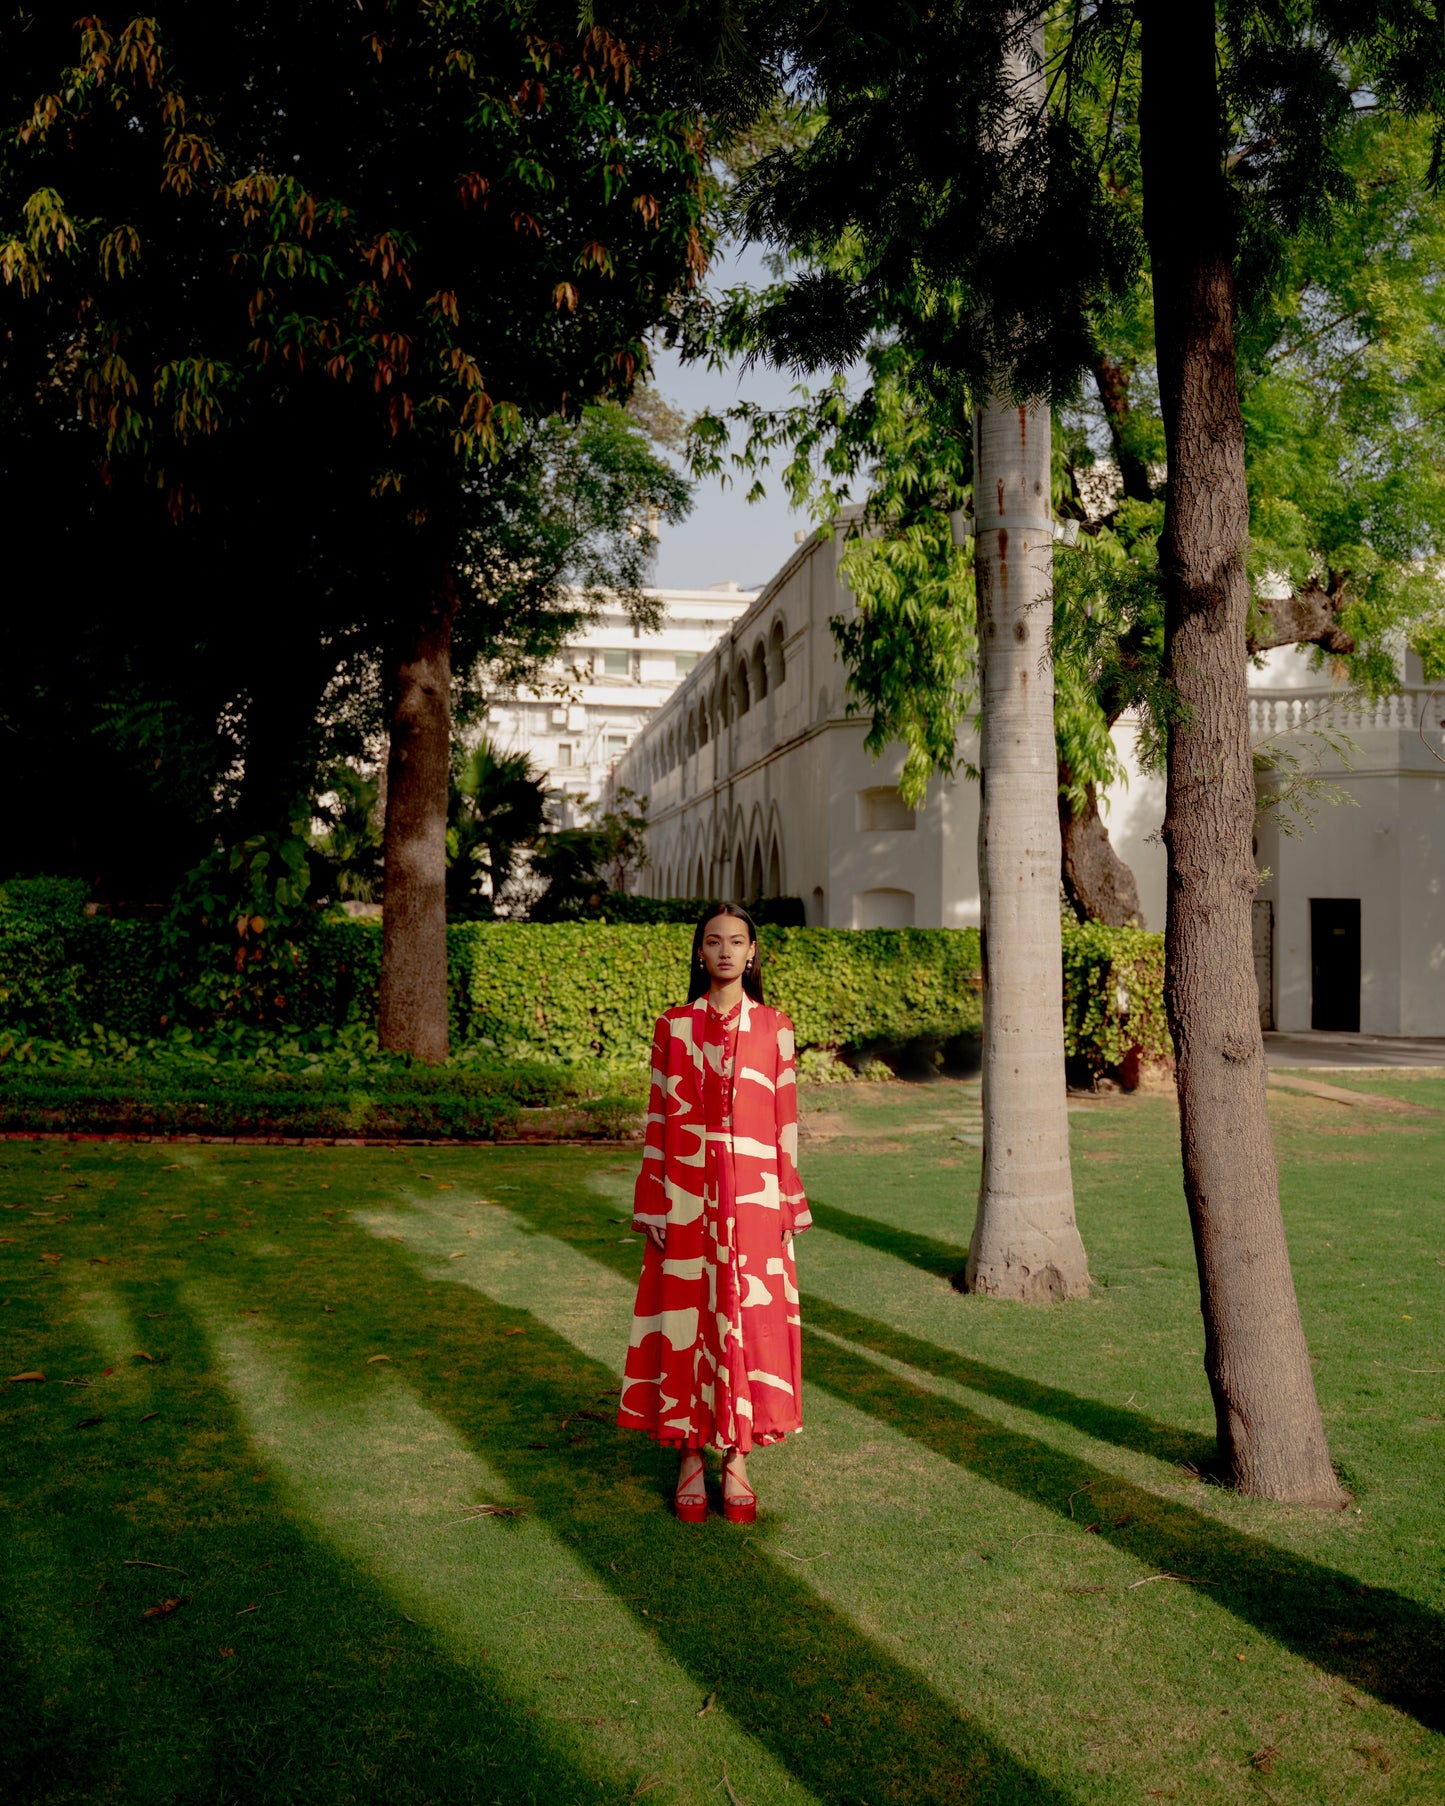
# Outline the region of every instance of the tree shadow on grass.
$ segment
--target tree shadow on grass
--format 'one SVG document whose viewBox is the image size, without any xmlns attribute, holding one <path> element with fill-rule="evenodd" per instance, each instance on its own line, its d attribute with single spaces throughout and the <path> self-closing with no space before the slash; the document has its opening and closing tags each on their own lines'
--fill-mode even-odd
<svg viewBox="0 0 1445 1806">
<path fill-rule="evenodd" d="M 1362 1587 L 1353 1577 L 1257 1539 L 1233 1527 L 1174 1502 L 914 1384 L 834 1341 L 809 1333 L 809 1308 L 805 1305 L 805 1371 L 809 1379 L 996 1486 L 1067 1517 L 1070 1498 L 1085 1497 L 1085 1526 L 1154 1571 L 1178 1574 L 1208 1588 L 1207 1597 L 1318 1666 L 1438 1731 L 1445 1729 L 1445 1624 L 1425 1606 L 1392 1590 Z M 893 1353 L 899 1338 L 887 1326 L 852 1317 L 871 1345 Z M 852 1315 L 830 1307 L 833 1327 Z M 827 1315 L 813 1304 L 812 1321 Z"/>
<path fill-rule="evenodd" d="M 1067 1516 L 1068 1497 L 1086 1487 L 1099 1534 L 1150 1567 L 1209 1582 L 1206 1595 L 1315 1664 L 1438 1730 L 1445 1730 L 1445 1626 L 1427 1607 L 1392 1590 L 1362 1587 L 1354 1577 L 1265 1543 L 1182 1504 L 1171 1503 L 1104 1470 L 947 1400 L 807 1330 L 815 1326 L 1008 1402 L 1059 1419 L 1097 1438 L 1165 1460 L 1197 1460 L 1214 1445 L 1181 1429 L 986 1366 L 805 1293 L 803 1307 L 806 1378 L 991 1482 Z M 579 1234 L 563 1212 L 575 1212 L 576 1192 L 542 1185 L 507 1200 L 537 1226 L 627 1276 L 636 1276 L 637 1256 L 614 1245 L 596 1246 L 592 1234 Z"/>
<path fill-rule="evenodd" d="M 1201 1470 L 1216 1452 L 1214 1438 L 1019 1375 L 926 1341 L 881 1322 L 861 1316 L 811 1293 L 804 1293 L 804 1324 L 844 1337 L 928 1373 L 975 1390 L 1000 1401 L 1065 1423 L 1099 1440 L 1174 1464 L 1188 1464 Z"/>
<path fill-rule="evenodd" d="M 460 1285 L 431 1286 L 379 1244 L 357 1240 L 345 1249 L 355 1297 L 362 1287 L 410 1324 L 425 1325 L 430 1359 L 406 1373 L 406 1384 L 504 1475 L 513 1497 L 525 1501 L 696 1681 L 699 1708 L 713 1692 L 720 1707 L 820 1800 L 838 1806 L 882 1798 L 922 1806 L 970 1801 L 995 1806 L 1066 1806 L 1072 1796 L 1018 1760 L 974 1721 L 872 1642 L 800 1580 L 775 1566 L 762 1543 L 714 1523 L 694 1529 L 676 1524 L 666 1506 L 675 1477 L 675 1455 L 612 1427 L 616 1374 L 528 1315 Z M 317 1391 L 354 1387 L 378 1333 L 362 1308 L 351 1321 L 328 1317 L 324 1349 L 309 1314 L 306 1339 L 290 1353 Z M 289 1285 L 271 1300 L 278 1314 L 296 1309 Z"/>
<path fill-rule="evenodd" d="M 941 1241 L 811 1199 L 809 1207 L 815 1225 L 831 1232 L 898 1258 L 935 1276 L 952 1281 L 965 1267 L 968 1252 Z"/>
<path fill-rule="evenodd" d="M 50 1386 L 27 1395 L 8 1429 L 9 1491 L 20 1506 L 0 1554 L 1 1752 L 17 1800 L 122 1799 L 137 1806 L 183 1799 L 238 1806 L 369 1801 L 379 1806 L 505 1801 L 507 1806 L 622 1806 L 632 1785 L 600 1783 L 551 1746 L 538 1721 L 511 1707 L 485 1673 L 463 1667 L 360 1572 L 302 1529 L 263 1474 L 244 1428 L 210 1375 L 210 1349 L 167 1285 L 143 1293 L 144 1307 L 166 1313 L 161 1417 L 142 1426 L 141 1409 Z M 101 1363 L 88 1347 L 50 1343 L 46 1358 L 55 1371 L 95 1372 Z M 169 1616 L 147 1619 L 145 1609 L 170 1596 L 187 1600 Z M 78 1432 L 77 1421 L 104 1408 L 106 1422 Z M 126 1567 L 126 1560 L 151 1560 L 165 1567 Z"/>
</svg>

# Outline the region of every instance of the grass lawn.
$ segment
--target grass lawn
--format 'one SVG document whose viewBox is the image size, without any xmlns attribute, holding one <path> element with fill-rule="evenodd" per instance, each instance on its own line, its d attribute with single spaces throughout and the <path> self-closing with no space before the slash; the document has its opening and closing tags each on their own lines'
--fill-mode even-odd
<svg viewBox="0 0 1445 1806">
<path fill-rule="evenodd" d="M 1392 1115 L 1293 1094 L 1272 1095 L 1294 1263 L 1333 1450 L 1355 1502 L 1332 1516 L 1247 1503 L 1199 1480 L 1212 1426 L 1171 1102 L 1151 1097 L 1101 1099 L 1074 1114 L 1078 1213 L 1098 1285 L 1087 1303 L 1011 1307 L 955 1294 L 977 1183 L 977 1088 L 953 1082 L 828 1087 L 806 1096 L 803 1168 L 819 1226 L 799 1243 L 808 1387 L 805 1434 L 754 1460 L 764 1510 L 756 1529 L 676 1526 L 665 1509 L 674 1460 L 611 1424 L 640 1248 L 626 1228 L 635 1156 L 615 1149 L 268 1149 L 11 1143 L 0 1149 L 0 1313 L 4 1374 L 44 1373 L 4 1388 L 1 1762 L 13 1801 L 405 1803 L 768 1802 L 1411 1802 L 1445 1799 L 1445 1432 L 1440 1389 L 1445 1370 L 1445 1080 L 1401 1075 L 1367 1082 L 1440 1113 Z"/>
</svg>

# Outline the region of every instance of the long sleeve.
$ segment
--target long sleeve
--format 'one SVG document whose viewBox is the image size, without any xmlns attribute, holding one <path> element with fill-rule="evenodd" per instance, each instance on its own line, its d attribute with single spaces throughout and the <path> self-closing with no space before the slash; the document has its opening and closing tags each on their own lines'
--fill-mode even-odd
<svg viewBox="0 0 1445 1806">
<path fill-rule="evenodd" d="M 664 1226 L 668 1216 L 668 1202 L 664 1179 L 664 1127 L 667 1104 L 666 1079 L 670 1030 L 667 1018 L 659 1018 L 655 1026 L 651 1057 L 651 1076 L 642 1165 L 635 1187 L 632 1229 L 639 1233 Z"/>
<path fill-rule="evenodd" d="M 812 1220 L 797 1168 L 797 1150 L 798 1146 L 795 1041 L 793 1026 L 786 1017 L 780 1017 L 775 1075 L 775 1104 L 778 1152 L 778 1177 L 783 1231 L 797 1233 L 812 1226 Z"/>
</svg>

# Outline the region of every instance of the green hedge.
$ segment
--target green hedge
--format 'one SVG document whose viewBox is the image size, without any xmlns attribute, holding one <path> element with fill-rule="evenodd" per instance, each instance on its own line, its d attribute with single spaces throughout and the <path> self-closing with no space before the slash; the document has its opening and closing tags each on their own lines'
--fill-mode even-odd
<svg viewBox="0 0 1445 1806">
<path fill-rule="evenodd" d="M 565 1060 L 645 1058 L 654 1021 L 664 1008 L 685 1001 L 692 932 L 686 925 L 492 924 L 475 925 L 469 1028 L 506 1056 L 527 1053 Z M 763 935 L 765 994 L 794 1019 L 800 1048 L 849 1048 L 976 1035 L 981 1023 L 978 934 L 974 931 L 778 929 Z"/>
<path fill-rule="evenodd" d="M 582 914 L 570 919 L 589 922 L 642 924 L 683 923 L 694 928 L 707 900 L 690 898 L 659 898 L 608 892 L 599 894 L 582 907 Z M 800 927 L 806 924 L 806 909 L 802 898 L 781 897 L 757 900 L 746 905 L 749 914 L 759 927 Z"/>
<path fill-rule="evenodd" d="M 159 924 L 84 917 L 82 888 L 49 880 L 0 887 L 0 1038 L 73 1041 L 98 1029 L 136 1041 L 191 1032 L 207 1040 L 232 1033 L 327 1051 L 339 1034 L 368 1035 L 374 1025 L 381 945 L 380 922 L 317 916 L 271 953 L 272 967 L 285 975 L 257 1021 L 254 987 L 233 1012 L 215 977 L 227 964 L 219 945 L 203 954 L 207 982 L 186 989 Z M 459 923 L 447 931 L 453 1045 L 513 1060 L 640 1062 L 657 1013 L 685 997 L 691 928 L 683 923 Z M 981 1025 L 979 940 L 975 930 L 846 930 L 778 926 L 763 931 L 767 995 L 794 1018 L 801 1049 L 857 1050 L 977 1036 Z M 1095 1073 L 1117 1070 L 1136 1052 L 1145 1061 L 1168 1060 L 1169 1045 L 1162 1004 L 1162 937 L 1128 929 L 1064 925 L 1064 1020 L 1067 1053 Z"/>
</svg>

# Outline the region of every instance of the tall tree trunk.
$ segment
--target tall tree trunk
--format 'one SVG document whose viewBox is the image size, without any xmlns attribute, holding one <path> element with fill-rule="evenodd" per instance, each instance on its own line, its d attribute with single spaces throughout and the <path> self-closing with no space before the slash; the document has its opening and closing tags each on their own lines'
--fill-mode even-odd
<svg viewBox="0 0 1445 1806">
<path fill-rule="evenodd" d="M 1059 835 L 1052 668 L 1048 654 L 1052 609 L 1051 420 L 1048 407 L 1036 410 L 990 398 L 976 413 L 974 429 L 975 564 L 981 728 L 979 862 L 983 931 L 983 1150 L 978 1210 L 964 1278 L 967 1290 L 1030 1301 L 1086 1295 L 1089 1282 L 1087 1260 L 1074 1215 L 1060 1000 L 1062 995 Z M 1042 16 L 1022 44 L 1006 52 L 1005 73 L 1012 99 L 1005 134 L 1025 131 L 1044 101 Z"/>
<path fill-rule="evenodd" d="M 1243 555 L 1249 526 L 1243 429 L 1235 357 L 1232 215 L 1222 168 L 1213 0 L 1150 0 L 1143 27 L 1141 121 L 1146 231 L 1152 262 L 1159 376 L 1168 454 L 1168 491 L 1158 559 L 1165 592 L 1165 672 L 1180 701 L 1169 732 L 1165 840 L 1168 857 L 1165 999 L 1176 1055 L 1184 1178 L 1200 1276 L 1208 1379 L 1213 1393 L 1223 1476 L 1249 1494 L 1293 1502 L 1335 1504 L 1342 1496 L 1331 1467 L 1293 1284 L 1279 1201 L 1251 947 L 1251 906 L 1258 884 L 1252 849 L 1255 796 L 1246 707 L 1248 587 Z"/>
<path fill-rule="evenodd" d="M 446 832 L 449 782 L 451 646 L 458 596 L 455 577 L 447 571 L 424 598 L 397 651 L 388 761 L 384 848 L 383 946 L 380 984 L 379 1039 L 383 1049 L 409 1053 L 430 1063 L 445 1060 L 449 1051 L 446 922 Z"/>
<path fill-rule="evenodd" d="M 1113 847 L 1099 809 L 1095 785 L 1085 785 L 1085 803 L 1076 807 L 1068 794 L 1072 772 L 1062 763 L 1059 770 L 1058 807 L 1062 854 L 1061 871 L 1065 893 L 1081 921 L 1097 921 L 1113 927 L 1139 926 L 1142 919 L 1137 883 L 1132 870 Z"/>
</svg>

